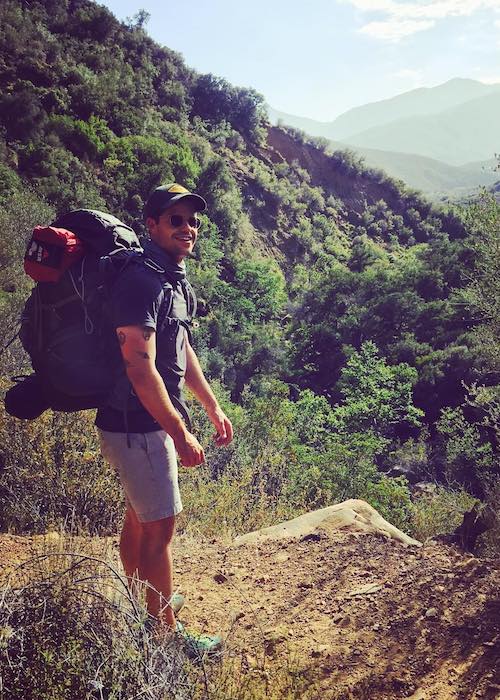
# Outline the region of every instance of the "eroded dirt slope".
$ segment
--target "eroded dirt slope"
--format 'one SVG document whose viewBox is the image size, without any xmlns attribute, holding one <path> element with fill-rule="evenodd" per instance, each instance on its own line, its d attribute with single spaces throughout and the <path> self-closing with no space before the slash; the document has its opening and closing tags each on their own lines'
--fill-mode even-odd
<svg viewBox="0 0 500 700">
<path fill-rule="evenodd" d="M 498 593 L 500 579 L 495 562 L 478 560 L 445 545 L 432 543 L 416 549 L 374 534 L 362 534 L 345 531 L 316 532 L 300 538 L 236 546 L 215 541 L 196 541 L 189 537 L 178 537 L 175 549 L 176 585 L 188 598 L 180 617 L 186 626 L 210 632 L 219 630 L 226 634 L 228 653 L 241 656 L 247 672 L 272 674 L 274 669 L 293 660 L 316 685 L 315 696 L 327 699 L 386 700 L 401 698 L 416 700 L 461 700 L 492 699 L 500 697 L 499 657 L 500 605 Z M 4 576 L 15 562 L 29 557 L 41 543 L 31 538 L 0 535 L 0 561 Z"/>
</svg>

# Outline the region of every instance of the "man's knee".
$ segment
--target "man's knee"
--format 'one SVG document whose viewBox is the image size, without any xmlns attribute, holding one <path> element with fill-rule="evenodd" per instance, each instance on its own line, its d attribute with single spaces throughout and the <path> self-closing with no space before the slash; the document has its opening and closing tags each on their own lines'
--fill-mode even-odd
<svg viewBox="0 0 500 700">
<path fill-rule="evenodd" d="M 141 523 L 142 533 L 142 541 L 144 549 L 147 551 L 162 552 L 172 541 L 175 529 L 175 516 L 171 516 L 157 521 Z"/>
</svg>

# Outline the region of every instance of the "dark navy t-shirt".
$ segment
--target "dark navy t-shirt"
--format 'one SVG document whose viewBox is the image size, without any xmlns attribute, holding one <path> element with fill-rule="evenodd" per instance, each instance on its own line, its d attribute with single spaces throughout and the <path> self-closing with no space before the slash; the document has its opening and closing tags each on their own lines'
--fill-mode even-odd
<svg viewBox="0 0 500 700">
<path fill-rule="evenodd" d="M 156 338 L 156 366 L 175 405 L 177 399 L 181 399 L 186 369 L 186 352 L 187 332 L 185 327 L 175 322 L 175 318 L 185 322 L 188 318 L 187 304 L 180 280 L 176 281 L 169 277 L 171 288 L 165 289 L 164 280 L 161 275 L 138 264 L 132 264 L 120 276 L 113 288 L 110 301 L 110 312 L 114 328 L 126 326 L 136 326 L 154 329 Z M 133 392 L 123 367 L 116 387 L 126 387 L 126 393 L 131 392 L 126 411 L 110 406 L 98 409 L 95 423 L 99 428 L 112 432 L 151 432 L 162 428 L 145 409 Z M 180 276 L 186 272 L 183 266 L 176 266 L 162 249 L 149 240 L 146 246 L 146 255 L 160 265 L 167 263 L 170 267 L 175 266 Z"/>
</svg>

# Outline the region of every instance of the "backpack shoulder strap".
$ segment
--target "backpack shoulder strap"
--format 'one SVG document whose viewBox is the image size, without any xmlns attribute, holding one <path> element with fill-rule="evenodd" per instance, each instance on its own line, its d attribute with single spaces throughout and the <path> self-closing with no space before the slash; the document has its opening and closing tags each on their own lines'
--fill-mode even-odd
<svg viewBox="0 0 500 700">
<path fill-rule="evenodd" d="M 165 271 L 160 265 L 153 260 L 145 256 L 141 256 L 141 262 L 145 268 L 151 270 L 159 276 L 161 280 L 164 293 L 173 292 L 173 285 Z M 169 295 L 168 305 L 164 312 L 165 316 L 169 316 L 172 310 L 173 304 L 173 293 Z"/>
<path fill-rule="evenodd" d="M 182 289 L 184 297 L 186 301 L 188 317 L 188 324 L 193 325 L 196 314 L 197 308 L 197 301 L 196 296 L 194 290 L 191 285 L 186 278 L 182 283 Z"/>
</svg>

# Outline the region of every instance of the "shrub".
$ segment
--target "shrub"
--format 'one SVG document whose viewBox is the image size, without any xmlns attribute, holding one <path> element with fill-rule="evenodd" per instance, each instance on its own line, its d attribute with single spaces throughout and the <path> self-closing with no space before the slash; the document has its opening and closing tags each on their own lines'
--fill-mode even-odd
<svg viewBox="0 0 500 700">
<path fill-rule="evenodd" d="M 437 429 L 443 439 L 445 447 L 445 476 L 449 482 L 455 482 L 477 490 L 482 478 L 494 468 L 495 459 L 491 444 L 483 440 L 478 425 L 470 422 L 466 418 L 462 408 L 447 408 L 442 411 L 441 416 L 437 424 Z"/>
<path fill-rule="evenodd" d="M 380 478 L 368 483 L 365 490 L 364 499 L 371 505 L 387 520 L 392 524 L 406 532 L 411 529 L 412 506 L 409 488 L 407 479 L 401 476 L 394 478 L 381 475 Z"/>
<path fill-rule="evenodd" d="M 4 206 L 0 207 L 0 324 L 4 333 L 3 346 L 15 336 L 18 330 L 21 311 L 32 286 L 32 282 L 23 269 L 23 260 L 26 246 L 34 226 L 38 224 L 47 225 L 55 215 L 54 210 L 50 207 L 30 188 L 24 187 L 12 195 Z M 18 343 L 13 343 L 2 357 L 3 372 L 19 373 L 26 358 Z"/>
<path fill-rule="evenodd" d="M 413 505 L 411 519 L 411 531 L 413 536 L 420 540 L 424 540 L 440 534 L 447 534 L 453 532 L 462 522 L 464 513 L 471 509 L 477 500 L 462 488 L 447 488 L 443 486 L 436 486 L 435 492 L 429 496 L 425 495 L 416 499 Z"/>
<path fill-rule="evenodd" d="M 118 481 L 114 471 L 101 458 L 91 413 L 63 414 L 48 411 L 35 421 L 23 422 L 6 415 L 2 406 L 0 413 L 0 463 L 2 467 L 0 474 L 0 498 L 2 505 L 0 516 L 0 529 L 23 533 L 43 533 L 49 529 L 63 526 L 72 530 L 103 534 L 109 534 L 117 531 L 123 509 Z"/>
</svg>

